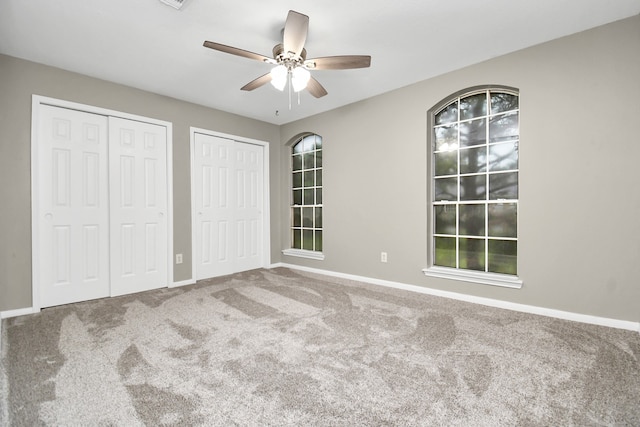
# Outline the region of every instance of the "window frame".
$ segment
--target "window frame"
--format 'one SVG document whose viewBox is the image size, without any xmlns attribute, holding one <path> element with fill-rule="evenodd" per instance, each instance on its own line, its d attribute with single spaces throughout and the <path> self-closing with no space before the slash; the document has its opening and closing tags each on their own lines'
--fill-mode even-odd
<svg viewBox="0 0 640 427">
<path fill-rule="evenodd" d="M 317 174 L 318 169 L 322 175 L 324 168 L 324 158 L 323 164 L 319 169 L 315 163 L 313 170 L 315 175 L 313 188 L 314 194 L 314 205 L 308 205 L 304 204 L 304 196 L 302 205 L 294 204 L 294 186 L 293 179 L 294 169 L 293 164 L 295 155 L 300 155 L 304 157 L 305 150 L 297 154 L 293 152 L 296 145 L 303 143 L 306 138 L 311 137 L 318 138 L 322 141 L 320 149 L 313 150 L 314 153 L 320 152 L 324 153 L 324 142 L 321 136 L 315 133 L 310 132 L 296 135 L 287 146 L 289 149 L 287 153 L 289 166 L 288 171 L 288 184 L 289 202 L 288 206 L 289 216 L 288 235 L 289 247 L 281 251 L 285 255 L 309 259 L 324 260 L 324 211 L 323 203 L 316 203 L 317 190 L 324 191 L 324 185 L 316 185 Z M 315 235 L 316 231 L 322 232 L 322 248 L 320 251 L 300 248 L 293 248 L 294 235 L 293 234 L 295 228 L 294 221 L 293 210 L 297 207 L 301 208 L 308 207 L 314 207 L 314 223 L 312 228 L 301 226 L 300 229 L 311 229 L 314 235 L 314 248 L 315 246 Z M 322 208 L 322 227 L 316 227 L 315 208 Z M 295 187 L 303 191 L 306 187 L 303 179 L 302 187 Z M 301 174 L 308 170 L 303 167 L 299 170 Z M 316 154 L 314 154 L 314 159 L 317 159 Z M 303 241 L 300 245 L 303 246 Z"/>
<path fill-rule="evenodd" d="M 427 175 L 427 267 L 422 270 L 426 276 L 512 288 L 522 288 L 523 280 L 517 275 L 480 271 L 455 267 L 447 267 L 435 265 L 435 224 L 434 207 L 436 203 L 434 199 L 435 191 L 435 137 L 436 115 L 457 100 L 485 92 L 500 92 L 513 94 L 518 96 L 518 114 L 520 114 L 521 97 L 519 89 L 513 87 L 498 85 L 482 85 L 461 90 L 448 96 L 437 103 L 427 112 L 427 158 L 428 162 Z M 520 217 L 519 212 L 521 199 L 520 194 L 521 183 L 520 176 L 520 153 L 518 153 L 518 195 L 516 199 L 511 199 L 516 201 L 516 224 L 517 230 L 515 240 L 520 248 Z M 485 206 L 496 202 L 486 198 L 483 204 Z M 459 198 L 451 205 L 458 206 L 463 204 Z M 517 272 L 519 272 L 520 259 L 516 254 Z M 488 128 L 491 114 L 487 111 L 486 119 Z M 489 241 L 488 230 L 482 239 Z M 456 228 L 456 238 L 462 236 Z M 466 175 L 458 170 L 456 176 Z M 520 131 L 518 137 L 518 149 L 520 145 Z M 459 124 L 461 120 L 459 116 L 455 123 Z M 490 142 L 486 141 L 486 146 L 490 148 Z M 458 256 L 459 249 L 456 249 L 456 256 Z M 490 177 L 488 169 L 485 174 Z M 486 102 L 490 102 L 488 97 Z"/>
</svg>

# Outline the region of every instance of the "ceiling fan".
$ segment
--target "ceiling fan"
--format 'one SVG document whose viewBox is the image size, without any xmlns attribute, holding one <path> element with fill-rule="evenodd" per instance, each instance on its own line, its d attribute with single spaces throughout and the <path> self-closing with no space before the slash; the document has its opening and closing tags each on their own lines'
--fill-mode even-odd
<svg viewBox="0 0 640 427">
<path fill-rule="evenodd" d="M 259 77 L 243 86 L 241 90 L 250 91 L 258 88 L 270 82 L 278 89 L 283 91 L 288 82 L 297 93 L 306 88 L 314 97 L 319 98 L 328 94 L 325 88 L 314 78 L 310 74 L 310 70 L 336 70 L 362 68 L 370 67 L 371 57 L 364 55 L 352 55 L 323 57 L 308 59 L 304 45 L 308 34 L 309 16 L 290 10 L 287 17 L 283 31 L 283 42 L 274 46 L 272 58 L 245 50 L 209 41 L 204 41 L 204 46 L 219 51 L 267 63 L 275 66 L 270 72 Z"/>
</svg>

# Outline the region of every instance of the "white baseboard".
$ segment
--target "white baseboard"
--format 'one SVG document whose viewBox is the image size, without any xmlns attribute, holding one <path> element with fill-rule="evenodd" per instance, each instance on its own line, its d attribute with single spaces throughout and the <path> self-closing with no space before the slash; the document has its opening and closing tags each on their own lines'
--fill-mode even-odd
<svg viewBox="0 0 640 427">
<path fill-rule="evenodd" d="M 0 319 L 2 319 L 21 316 L 36 313 L 40 311 L 31 307 L 27 308 L 17 309 L 13 310 L 9 310 L 0 312 Z"/>
<path fill-rule="evenodd" d="M 419 293 L 442 297 L 510 310 L 590 324 L 640 332 L 640 322 L 627 321 L 582 314 L 523 304 L 487 298 L 440 290 L 425 287 L 354 275 L 307 267 L 283 263 L 271 264 L 270 268 L 283 267 L 340 278 L 393 288 L 411 291 Z"/>
<path fill-rule="evenodd" d="M 192 285 L 196 283 L 196 281 L 192 279 L 188 279 L 186 280 L 175 282 L 169 286 L 171 288 L 184 286 L 188 285 Z"/>
</svg>

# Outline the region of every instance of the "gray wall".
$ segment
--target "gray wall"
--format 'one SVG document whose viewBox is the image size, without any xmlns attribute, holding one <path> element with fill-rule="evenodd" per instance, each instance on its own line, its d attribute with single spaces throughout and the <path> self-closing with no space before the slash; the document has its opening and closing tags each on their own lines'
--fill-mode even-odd
<svg viewBox="0 0 640 427">
<path fill-rule="evenodd" d="M 0 287 L 0 311 L 31 307 L 31 203 L 30 182 L 31 110 L 32 94 L 55 98 L 173 122 L 174 253 L 184 253 L 184 264 L 174 266 L 174 281 L 191 280 L 191 224 L 189 127 L 193 126 L 269 142 L 271 158 L 270 168 L 277 171 L 280 167 L 279 162 L 280 138 L 278 126 L 211 109 L 50 67 L 6 56 L 0 54 Z M 272 206 L 272 228 L 275 232 L 272 241 L 275 249 L 280 247 L 277 215 L 280 202 L 278 191 L 271 194 Z M 277 172 L 269 186 L 279 188 Z M 274 250 L 275 256 L 279 257 L 279 250 Z"/>
<path fill-rule="evenodd" d="M 640 322 L 640 131 L 640 16 L 625 20 L 510 54 L 282 127 L 282 144 L 301 131 L 314 131 L 323 137 L 324 157 L 324 262 L 283 256 L 283 262 L 560 310 L 629 321 Z M 519 274 L 525 285 L 519 290 L 425 277 L 421 270 L 427 266 L 427 134 L 426 113 L 436 102 L 462 89 L 483 84 L 498 84 L 520 88 L 521 114 L 519 252 Z M 289 242 L 287 201 L 288 172 L 283 168 L 281 177 L 282 207 L 281 242 Z M 388 264 L 380 263 L 380 251 L 388 252 Z M 281 164 L 288 164 L 288 150 L 282 150 Z"/>
</svg>

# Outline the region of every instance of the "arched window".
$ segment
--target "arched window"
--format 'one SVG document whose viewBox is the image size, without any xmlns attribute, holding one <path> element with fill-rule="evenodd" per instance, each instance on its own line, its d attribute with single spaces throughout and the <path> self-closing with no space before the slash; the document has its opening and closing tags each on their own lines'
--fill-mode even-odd
<svg viewBox="0 0 640 427">
<path fill-rule="evenodd" d="M 491 86 L 470 89 L 446 99 L 429 111 L 429 155 L 430 159 L 429 212 L 429 267 L 424 274 L 520 288 L 522 282 L 517 277 L 519 177 L 519 124 L 520 116 L 518 90 Z"/>
<path fill-rule="evenodd" d="M 323 248 L 323 228 L 322 173 L 323 169 L 322 154 L 322 139 L 319 135 L 311 134 L 302 137 L 293 144 L 291 150 L 291 184 L 291 250 L 310 251 L 321 253 Z M 305 256 L 301 254 L 289 252 L 288 254 Z M 312 258 L 320 258 L 316 255 L 311 255 Z"/>
</svg>

